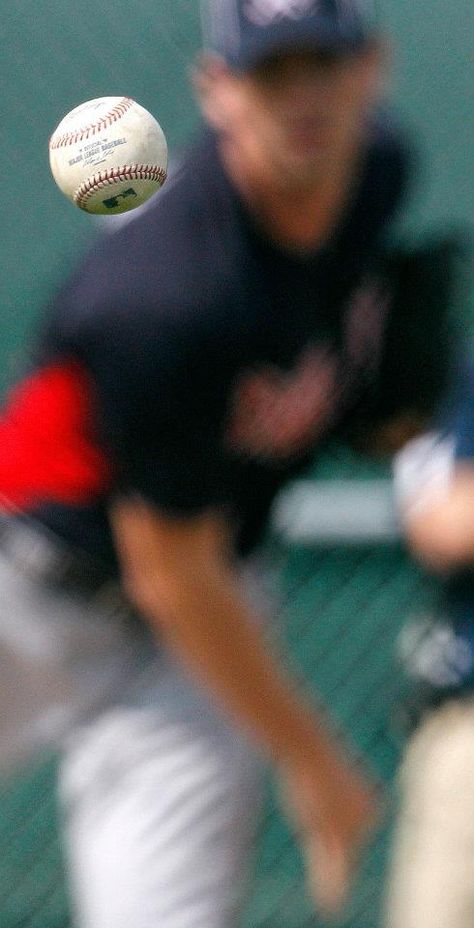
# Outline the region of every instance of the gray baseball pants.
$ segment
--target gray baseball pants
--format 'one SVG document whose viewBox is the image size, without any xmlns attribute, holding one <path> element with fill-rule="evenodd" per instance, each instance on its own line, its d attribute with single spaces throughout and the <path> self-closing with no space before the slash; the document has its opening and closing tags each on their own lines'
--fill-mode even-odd
<svg viewBox="0 0 474 928">
<path fill-rule="evenodd" d="M 1 655 L 15 664 L 14 689 L 0 694 L 4 705 L 20 703 L 15 726 L 3 723 L 3 763 L 23 758 L 45 742 L 60 743 L 64 754 L 58 784 L 64 812 L 64 842 L 74 922 L 80 928 L 235 928 L 245 893 L 245 878 L 252 861 L 252 849 L 261 796 L 262 763 L 250 743 L 228 723 L 224 716 L 166 651 L 156 645 L 144 624 L 132 621 L 112 595 L 89 601 L 47 588 L 0 553 Z"/>
</svg>

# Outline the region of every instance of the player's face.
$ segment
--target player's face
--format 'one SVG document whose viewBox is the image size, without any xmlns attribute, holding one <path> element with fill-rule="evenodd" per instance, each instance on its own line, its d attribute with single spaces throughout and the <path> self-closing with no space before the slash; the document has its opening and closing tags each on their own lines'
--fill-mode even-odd
<svg viewBox="0 0 474 928">
<path fill-rule="evenodd" d="M 303 51 L 269 59 L 243 77 L 224 71 L 218 80 L 211 95 L 211 120 L 225 137 L 245 154 L 249 168 L 253 165 L 287 185 L 317 183 L 323 173 L 331 170 L 331 165 L 343 158 L 357 146 L 368 109 L 379 92 L 380 74 L 380 51 L 373 46 L 355 54 L 316 53 Z"/>
</svg>

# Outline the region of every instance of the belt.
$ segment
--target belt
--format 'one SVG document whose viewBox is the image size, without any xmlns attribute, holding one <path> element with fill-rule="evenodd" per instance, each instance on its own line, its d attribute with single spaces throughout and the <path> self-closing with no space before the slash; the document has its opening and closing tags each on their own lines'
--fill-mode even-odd
<svg viewBox="0 0 474 928">
<path fill-rule="evenodd" d="M 34 582 L 55 590 L 79 596 L 84 599 L 98 601 L 115 606 L 119 605 L 126 606 L 130 612 L 131 608 L 124 595 L 119 582 L 103 565 L 96 563 L 90 555 L 73 548 L 41 524 L 19 519 L 2 519 L 0 523 L 0 550 L 14 568 Z"/>
</svg>

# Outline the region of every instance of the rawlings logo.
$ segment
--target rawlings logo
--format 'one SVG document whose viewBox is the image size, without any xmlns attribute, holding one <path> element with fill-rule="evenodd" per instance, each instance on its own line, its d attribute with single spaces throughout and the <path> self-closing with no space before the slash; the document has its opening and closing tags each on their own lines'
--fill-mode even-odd
<svg viewBox="0 0 474 928">
<path fill-rule="evenodd" d="M 243 8 L 244 14 L 250 22 L 258 26 L 267 26 L 284 18 L 297 20 L 308 14 L 309 12 L 317 9 L 319 5 L 318 0 L 283 0 L 247 0 Z"/>
</svg>

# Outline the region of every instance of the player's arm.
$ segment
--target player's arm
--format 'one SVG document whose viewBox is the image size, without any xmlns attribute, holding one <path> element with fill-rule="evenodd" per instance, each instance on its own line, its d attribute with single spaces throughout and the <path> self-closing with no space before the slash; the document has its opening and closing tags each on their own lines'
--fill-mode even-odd
<svg viewBox="0 0 474 928">
<path fill-rule="evenodd" d="M 455 459 L 455 436 L 428 433 L 411 443 L 396 456 L 394 464 L 395 490 L 405 537 L 414 554 L 429 568 L 443 573 L 474 563 L 474 458 Z"/>
<path fill-rule="evenodd" d="M 463 463 L 456 466 L 449 486 L 442 495 L 427 496 L 423 506 L 414 506 L 412 510 L 408 509 L 405 514 L 405 529 L 408 541 L 413 552 L 422 562 L 432 569 L 443 572 L 474 565 L 474 464 Z"/>
<path fill-rule="evenodd" d="M 228 554 L 228 541 L 222 517 L 208 514 L 186 519 L 168 518 L 137 498 L 120 502 L 113 509 L 112 518 L 127 593 L 158 634 L 242 728 L 252 735 L 280 770 L 286 802 L 308 852 L 311 878 L 323 880 L 318 900 L 328 908 L 336 908 L 346 890 L 354 854 L 366 832 L 373 813 L 372 794 L 361 777 L 351 767 L 325 723 L 296 689 L 270 654 L 261 632 L 244 602 Z"/>
<path fill-rule="evenodd" d="M 429 433 L 408 445 L 395 459 L 395 488 L 400 504 L 400 513 L 407 539 L 415 555 L 433 570 L 444 572 L 474 565 L 474 365 L 471 358 L 460 360 L 458 372 L 445 402 L 445 429 L 443 433 Z"/>
</svg>

